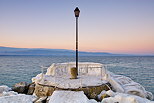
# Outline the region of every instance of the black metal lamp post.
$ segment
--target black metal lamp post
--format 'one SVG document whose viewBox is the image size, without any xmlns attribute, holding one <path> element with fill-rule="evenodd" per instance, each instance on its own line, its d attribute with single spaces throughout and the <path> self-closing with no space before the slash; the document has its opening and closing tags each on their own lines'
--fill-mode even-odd
<svg viewBox="0 0 154 103">
<path fill-rule="evenodd" d="M 76 63 L 77 75 L 78 73 L 78 19 L 80 11 L 77 6 L 74 11 L 76 19 Z"/>
</svg>

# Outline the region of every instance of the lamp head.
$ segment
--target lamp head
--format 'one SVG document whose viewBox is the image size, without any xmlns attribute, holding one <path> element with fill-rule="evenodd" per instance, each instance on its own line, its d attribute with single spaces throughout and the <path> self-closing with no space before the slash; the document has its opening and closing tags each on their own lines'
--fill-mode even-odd
<svg viewBox="0 0 154 103">
<path fill-rule="evenodd" d="M 76 7 L 74 11 L 75 15 L 75 17 L 79 17 L 79 15 L 80 11 L 78 7 Z"/>
</svg>

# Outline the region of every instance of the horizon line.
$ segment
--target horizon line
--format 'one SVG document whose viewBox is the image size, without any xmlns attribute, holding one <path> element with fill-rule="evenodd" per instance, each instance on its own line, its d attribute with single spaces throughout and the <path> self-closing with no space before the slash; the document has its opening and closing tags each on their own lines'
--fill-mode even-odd
<svg viewBox="0 0 154 103">
<path fill-rule="evenodd" d="M 79 52 L 85 52 L 98 53 L 107 53 L 121 55 L 125 55 L 138 56 L 154 56 L 154 54 L 143 54 L 129 53 L 116 53 L 110 52 L 96 51 L 80 51 L 79 49 Z M 43 47 L 39 48 L 34 48 L 36 47 L 32 48 L 19 47 L 7 46 L 0 46 L 0 47 L 13 48 L 26 49 L 55 49 L 57 48 L 41 48 Z M 56 49 L 58 50 L 69 50 L 76 51 L 72 49 Z"/>
</svg>

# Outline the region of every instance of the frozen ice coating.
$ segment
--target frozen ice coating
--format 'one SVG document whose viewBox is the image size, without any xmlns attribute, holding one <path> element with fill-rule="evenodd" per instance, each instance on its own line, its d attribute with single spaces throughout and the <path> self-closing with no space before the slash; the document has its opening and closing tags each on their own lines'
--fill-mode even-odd
<svg viewBox="0 0 154 103">
<path fill-rule="evenodd" d="M 111 96 L 111 97 L 103 99 L 101 102 L 102 103 L 154 103 L 154 101 L 151 101 L 147 99 L 139 97 L 139 96 L 132 95 L 121 93 L 116 93 L 110 90 L 105 93 Z"/>
<path fill-rule="evenodd" d="M 36 77 L 32 78 L 32 82 L 33 82 L 46 85 L 55 86 L 61 88 L 76 88 L 88 86 L 96 86 L 101 85 L 108 82 L 102 80 L 103 75 L 105 75 L 105 70 L 102 69 L 102 64 L 96 63 L 95 63 L 83 62 L 85 63 L 79 62 L 79 68 L 78 72 L 79 74 L 78 79 L 70 79 L 70 68 L 75 66 L 75 64 L 74 62 L 70 62 L 68 63 L 62 63 L 52 64 L 47 70 L 46 74 L 38 74 Z"/>
<path fill-rule="evenodd" d="M 9 86 L 3 85 L 1 86 L 0 87 L 0 93 L 7 92 L 12 89 L 8 87 Z"/>
<path fill-rule="evenodd" d="M 95 86 L 100 85 L 100 84 L 109 82 L 112 86 L 115 91 L 120 93 L 124 93 L 131 94 L 139 96 L 143 98 L 147 98 L 151 100 L 153 99 L 153 94 L 147 91 L 146 91 L 144 87 L 138 83 L 135 82 L 129 78 L 121 75 L 117 75 L 111 72 L 106 70 L 103 65 L 103 64 L 98 63 L 86 62 L 79 62 L 79 68 L 78 70 L 79 74 L 78 79 L 72 80 L 74 79 L 69 79 L 70 77 L 70 69 L 71 67 L 75 67 L 75 62 L 69 62 L 67 63 L 55 63 L 50 66 L 47 70 L 46 74 L 38 74 L 36 77 L 32 78 L 32 81 L 36 83 L 48 85 L 50 85 L 62 88 L 77 88 L 85 86 Z"/>
<path fill-rule="evenodd" d="M 18 93 L 13 91 L 11 91 L 5 92 L 4 90 L 4 92 L 0 94 L 0 98 L 2 96 L 9 96 L 18 95 Z"/>
<path fill-rule="evenodd" d="M 74 67 L 76 66 L 75 62 L 70 62 L 66 63 L 56 63 L 58 64 L 53 63 L 47 70 L 46 75 L 56 76 L 59 75 L 63 76 L 70 75 L 70 68 Z M 101 71 L 103 66 L 101 66 L 103 65 L 99 63 L 85 62 L 79 62 L 78 64 L 79 66 L 79 68 L 78 72 L 82 74 L 97 75 L 101 75 L 102 72 L 102 75 L 105 74 L 105 70 L 103 71 Z"/>
<path fill-rule="evenodd" d="M 1 90 L 0 95 L 0 103 L 33 103 L 34 99 L 36 99 L 36 97 L 31 95 L 19 94 L 16 92 L 10 90 L 12 89 L 7 86 L 3 85 L 4 86 L 0 86 L 0 92 Z"/>
<path fill-rule="evenodd" d="M 83 92 L 84 91 L 77 91 L 79 92 L 71 91 L 54 91 L 51 97 L 50 98 L 49 103 L 99 103 L 97 101 L 93 100 L 89 100 Z"/>
<path fill-rule="evenodd" d="M 4 96 L 0 97 L 0 103 L 33 103 L 33 101 L 35 98 L 35 97 L 31 95 L 19 94 L 18 95 L 8 96 Z"/>
<path fill-rule="evenodd" d="M 42 74 L 37 75 L 35 78 L 31 79 L 36 83 L 47 85 L 54 86 L 61 88 L 67 88 L 65 89 L 70 88 L 76 88 L 88 86 L 96 86 L 101 85 L 108 82 L 104 81 L 102 81 L 100 77 L 96 76 L 92 76 L 84 75 L 82 77 L 78 77 L 78 79 L 69 79 L 66 77 L 63 78 L 59 77 L 53 77 L 48 75 L 44 75 L 43 78 L 44 79 L 40 79 L 42 75 Z"/>
<path fill-rule="evenodd" d="M 117 92 L 131 94 L 139 96 L 145 98 L 147 98 L 151 100 L 153 99 L 153 96 L 151 92 L 146 91 L 144 87 L 138 83 L 135 82 L 129 78 L 121 75 L 116 75 L 112 73 L 108 72 L 108 75 L 106 80 L 110 83 L 115 90 Z"/>
</svg>

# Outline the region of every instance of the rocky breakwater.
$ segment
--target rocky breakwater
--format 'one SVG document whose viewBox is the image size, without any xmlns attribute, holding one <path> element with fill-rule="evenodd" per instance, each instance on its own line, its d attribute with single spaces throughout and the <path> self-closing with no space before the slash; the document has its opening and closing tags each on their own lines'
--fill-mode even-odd
<svg viewBox="0 0 154 103">
<path fill-rule="evenodd" d="M 20 94 L 19 93 L 12 90 L 12 89 L 5 85 L 1 85 L 3 86 L 0 86 L 0 103 L 33 103 L 34 100 L 35 102 L 36 97 L 32 95 Z M 20 88 L 19 90 L 21 90 Z"/>
<path fill-rule="evenodd" d="M 53 86 L 38 84 L 36 84 L 34 93 L 35 93 L 36 96 L 41 97 L 46 96 L 50 96 L 52 95 L 54 91 L 60 90 L 67 91 L 83 91 L 86 96 L 91 99 L 95 99 L 98 100 L 97 96 L 104 90 L 108 91 L 109 90 L 111 89 L 111 85 L 109 83 L 105 83 L 107 84 L 104 84 L 96 86 L 90 86 L 75 88 L 61 88 Z"/>
<path fill-rule="evenodd" d="M 29 84 L 25 82 L 19 82 L 21 83 L 17 83 L 13 86 L 12 90 L 18 93 L 27 94 L 28 95 L 32 95 L 35 89 L 35 83 L 31 83 Z"/>
</svg>

